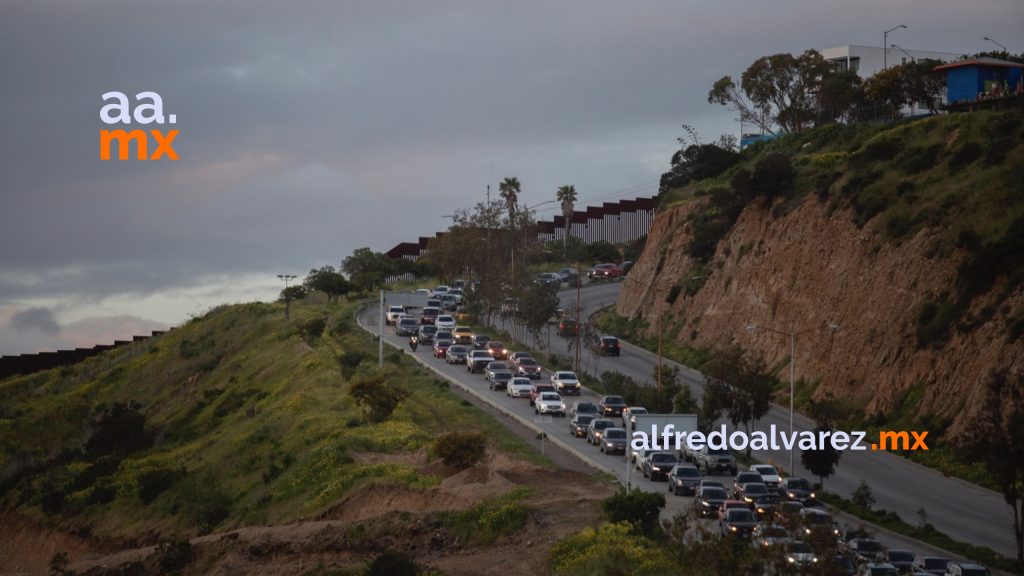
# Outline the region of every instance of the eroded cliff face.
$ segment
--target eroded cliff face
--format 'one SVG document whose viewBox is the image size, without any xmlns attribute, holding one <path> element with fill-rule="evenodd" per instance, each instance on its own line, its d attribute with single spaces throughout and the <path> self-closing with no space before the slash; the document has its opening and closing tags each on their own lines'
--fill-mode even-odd
<svg viewBox="0 0 1024 576">
<path fill-rule="evenodd" d="M 685 251 L 692 234 L 687 218 L 699 201 L 688 202 L 660 213 L 655 219 L 644 253 L 624 283 L 616 312 L 629 318 L 639 313 L 654 326 L 660 311 L 665 326 L 681 325 L 675 338 L 685 345 L 714 346 L 736 343 L 780 370 L 779 377 L 788 378 L 789 338 L 772 332 L 746 329 L 751 324 L 787 331 L 797 329 L 796 378 L 820 382 L 813 395 L 817 399 L 833 396 L 863 410 L 865 415 L 890 414 L 902 407 L 920 417 L 932 415 L 951 423 L 950 434 L 959 434 L 979 408 L 986 377 L 994 370 L 1024 371 L 1024 338 L 1009 342 L 1006 316 L 1024 306 L 1024 296 L 1019 289 L 1003 302 L 995 302 L 999 288 L 973 301 L 968 317 L 995 303 L 996 311 L 991 318 L 967 331 L 953 330 L 943 348 L 919 347 L 915 328 L 921 304 L 951 290 L 962 254 L 936 254 L 934 233 L 925 230 L 898 244 L 881 240 L 870 224 L 862 230 L 856 227 L 846 211 L 833 212 L 811 195 L 788 214 L 774 219 L 765 205 L 749 206 L 719 246 L 711 263 L 706 269 L 703 287 L 691 297 L 681 292 L 672 305 L 663 303 L 673 286 L 695 274 L 695 264 Z M 911 388 L 915 388 L 913 405 L 903 406 Z"/>
</svg>

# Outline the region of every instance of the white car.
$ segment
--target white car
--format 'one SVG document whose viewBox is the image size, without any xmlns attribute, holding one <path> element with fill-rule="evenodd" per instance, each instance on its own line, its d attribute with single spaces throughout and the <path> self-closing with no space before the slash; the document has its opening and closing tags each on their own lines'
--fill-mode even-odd
<svg viewBox="0 0 1024 576">
<path fill-rule="evenodd" d="M 635 420 L 634 416 L 638 414 L 648 414 L 646 407 L 634 406 L 632 407 L 627 407 L 623 409 L 622 416 L 623 427 L 627 429 L 627 430 L 632 429 L 632 424 Z"/>
<path fill-rule="evenodd" d="M 386 324 L 393 325 L 397 323 L 399 314 L 400 315 L 406 314 L 406 310 L 404 306 L 398 305 L 393 305 L 388 308 L 385 316 Z"/>
<path fill-rule="evenodd" d="M 436 318 L 435 324 L 439 330 L 445 330 L 449 331 L 454 330 L 457 324 L 455 318 L 450 315 L 441 315 Z"/>
<path fill-rule="evenodd" d="M 750 466 L 751 471 L 760 473 L 764 482 L 770 490 L 775 491 L 777 490 L 781 482 L 781 477 L 777 471 L 773 466 L 765 464 L 755 464 Z"/>
<path fill-rule="evenodd" d="M 552 392 L 545 392 L 540 394 L 534 402 L 535 414 L 551 414 L 559 416 L 565 416 L 566 410 L 566 406 L 559 394 Z"/>
<path fill-rule="evenodd" d="M 445 294 L 449 291 L 449 287 L 445 285 L 438 285 L 431 291 L 430 295 L 435 297 L 439 297 Z"/>
<path fill-rule="evenodd" d="M 529 397 L 533 384 L 531 379 L 524 377 L 514 377 L 510 382 L 507 388 L 507 395 L 514 398 Z"/>
<path fill-rule="evenodd" d="M 581 391 L 580 387 L 580 383 L 575 373 L 571 371 L 555 371 L 550 378 L 550 383 L 557 393 L 561 393 L 579 395 Z"/>
<path fill-rule="evenodd" d="M 424 288 L 420 288 L 415 290 L 415 293 L 419 295 L 425 295 L 429 296 L 431 292 L 429 289 Z"/>
</svg>

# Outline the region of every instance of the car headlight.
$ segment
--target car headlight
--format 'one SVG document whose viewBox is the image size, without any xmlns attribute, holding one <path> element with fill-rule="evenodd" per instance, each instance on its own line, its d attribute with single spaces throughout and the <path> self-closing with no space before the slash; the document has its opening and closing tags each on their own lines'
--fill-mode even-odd
<svg viewBox="0 0 1024 576">
<path fill-rule="evenodd" d="M 816 494 L 813 492 L 809 494 L 810 498 L 816 498 Z"/>
<path fill-rule="evenodd" d="M 757 512 L 762 514 L 764 513 L 764 509 L 762 507 L 758 507 L 757 510 Z"/>
<path fill-rule="evenodd" d="M 789 499 L 790 498 L 794 498 L 796 497 L 794 493 L 790 492 L 788 494 Z"/>
<path fill-rule="evenodd" d="M 813 556 L 811 560 L 813 564 L 818 562 L 818 558 L 815 556 L 814 558 Z"/>
<path fill-rule="evenodd" d="M 737 527 L 735 526 L 730 526 L 730 531 L 735 532 L 737 531 Z"/>
<path fill-rule="evenodd" d="M 787 556 L 787 562 L 791 563 L 795 563 L 795 559 L 791 556 Z"/>
<path fill-rule="evenodd" d="M 804 530 L 805 534 L 811 534 L 811 530 L 809 528 L 805 528 Z"/>
</svg>

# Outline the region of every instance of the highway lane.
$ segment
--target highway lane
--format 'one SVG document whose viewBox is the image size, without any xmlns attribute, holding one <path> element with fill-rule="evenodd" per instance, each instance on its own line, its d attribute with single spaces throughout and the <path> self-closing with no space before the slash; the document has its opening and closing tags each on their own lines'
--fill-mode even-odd
<svg viewBox="0 0 1024 576">
<path fill-rule="evenodd" d="M 924 508 L 930 522 L 939 530 L 958 540 L 988 547 L 1008 557 L 1015 557 L 1011 512 L 1002 495 L 955 478 L 947 477 L 938 472 L 887 452 L 848 451 L 843 453 L 835 475 L 825 480 L 826 488 L 831 492 L 849 497 L 863 479 L 870 487 L 877 502 L 876 507 L 895 511 L 906 523 L 918 523 L 918 509 Z M 602 358 L 597 366 L 602 370 L 614 369 L 640 381 L 652 381 L 657 361 L 657 355 L 640 348 L 624 343 L 621 358 Z M 616 302 L 621 283 L 614 282 L 598 286 L 586 286 L 582 291 L 582 308 L 589 313 Z M 766 431 L 773 424 L 781 431 L 789 430 L 789 407 L 776 406 L 752 429 Z M 702 398 L 704 379 L 700 373 L 666 360 L 667 365 L 678 366 L 682 371 L 683 380 L 691 386 L 697 398 Z M 753 456 L 758 460 L 788 467 L 789 451 L 774 451 L 754 451 Z M 813 430 L 814 422 L 798 413 L 794 419 L 795 431 Z M 576 290 L 564 290 L 559 293 L 564 307 L 576 306 Z M 800 454 L 798 449 L 795 458 L 797 474 L 813 480 L 812 475 L 800 465 Z M 552 340 L 552 348 L 561 353 L 566 353 L 568 349 L 563 339 Z M 585 371 L 588 364 L 581 359 Z"/>
<path fill-rule="evenodd" d="M 482 375 L 469 373 L 464 365 L 450 365 L 431 356 L 429 347 L 423 346 L 413 355 L 423 364 L 525 424 L 546 433 L 550 441 L 558 442 L 561 447 L 575 454 L 594 468 L 613 475 L 623 484 L 629 483 L 634 488 L 649 491 L 667 491 L 666 482 L 651 482 L 627 466 L 623 456 L 605 455 L 582 439 L 574 439 L 568 431 L 568 418 L 554 417 L 537 418 L 526 399 L 510 398 L 505 393 L 489 390 Z M 624 344 L 623 357 L 602 359 L 606 368 L 618 370 L 640 380 L 652 377 L 656 359 L 654 355 L 628 344 Z M 886 545 L 893 548 L 909 549 L 919 554 L 940 555 L 939 551 L 898 535 L 883 531 L 878 537 Z M 584 309 L 594 310 L 609 302 L 617 292 L 617 284 L 584 289 Z M 691 512 L 694 498 L 676 496 L 666 493 L 667 505 L 662 517 L 669 518 L 678 513 Z M 390 295 L 387 304 L 403 303 L 422 306 L 423 296 L 396 293 Z M 407 339 L 396 337 L 392 328 L 386 326 L 383 332 L 385 341 L 408 352 Z M 377 307 L 373 306 L 360 317 L 366 328 L 376 331 Z M 580 397 L 566 397 L 568 408 L 578 399 L 595 402 L 600 398 L 586 388 Z M 694 389 L 699 395 L 700 373 L 681 367 Z M 562 353 L 568 353 L 567 341 L 560 338 L 551 338 L 552 346 Z M 849 516 L 841 519 L 845 525 L 854 525 L 858 522 Z M 717 524 L 710 521 L 703 521 L 711 531 L 717 530 Z M 716 477 L 729 487 L 732 477 Z M 570 294 L 562 293 L 563 298 L 570 298 L 575 305 L 575 291 Z M 766 462 L 765 455 L 754 453 Z M 779 461 L 780 455 L 776 455 L 775 461 Z"/>
</svg>

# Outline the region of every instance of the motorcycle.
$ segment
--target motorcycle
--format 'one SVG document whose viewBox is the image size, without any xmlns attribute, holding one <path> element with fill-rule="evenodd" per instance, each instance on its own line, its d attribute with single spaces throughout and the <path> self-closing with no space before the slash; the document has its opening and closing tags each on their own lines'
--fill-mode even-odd
<svg viewBox="0 0 1024 576">
<path fill-rule="evenodd" d="M 409 339 L 409 344 L 408 342 L 410 349 L 415 353 L 418 347 L 418 339 L 415 335 Z"/>
</svg>

